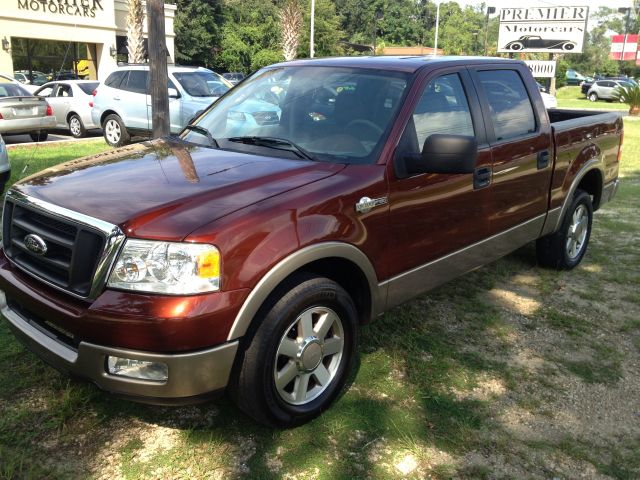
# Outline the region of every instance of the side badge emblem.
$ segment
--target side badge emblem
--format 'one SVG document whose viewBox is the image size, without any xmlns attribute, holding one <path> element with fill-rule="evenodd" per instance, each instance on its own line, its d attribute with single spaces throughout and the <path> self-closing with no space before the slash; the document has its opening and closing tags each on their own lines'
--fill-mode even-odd
<svg viewBox="0 0 640 480">
<path fill-rule="evenodd" d="M 366 213 L 370 211 L 376 206 L 387 205 L 388 201 L 387 197 L 383 197 L 374 199 L 367 197 L 362 197 L 355 205 L 355 210 L 360 213 Z"/>
<path fill-rule="evenodd" d="M 46 243 L 40 236 L 33 234 L 29 234 L 24 237 L 23 242 L 26 248 L 37 255 L 42 256 L 46 254 L 48 248 Z"/>
</svg>

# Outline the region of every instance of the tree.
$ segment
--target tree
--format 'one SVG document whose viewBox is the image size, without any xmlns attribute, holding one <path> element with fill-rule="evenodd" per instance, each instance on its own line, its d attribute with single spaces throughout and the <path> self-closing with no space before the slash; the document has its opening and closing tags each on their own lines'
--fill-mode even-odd
<svg viewBox="0 0 640 480">
<path fill-rule="evenodd" d="M 296 0 L 286 0 L 278 15 L 280 23 L 282 48 L 284 57 L 287 62 L 296 58 L 298 46 L 300 42 L 300 35 L 303 23 L 303 16 L 300 6 Z"/>
<path fill-rule="evenodd" d="M 344 50 L 340 42 L 345 39 L 345 35 L 340 26 L 340 18 L 337 14 L 333 0 L 316 0 L 315 5 L 314 51 L 316 57 L 337 56 L 344 54 Z M 306 2 L 304 10 L 304 25 L 298 49 L 298 56 L 305 58 L 309 56 L 310 48 L 310 0 Z"/>
<path fill-rule="evenodd" d="M 128 59 L 129 63 L 144 63 L 145 59 L 145 53 L 143 33 L 143 28 L 144 14 L 141 0 L 128 0 L 127 31 L 127 41 Z"/>
<path fill-rule="evenodd" d="M 213 65 L 216 49 L 221 42 L 220 26 L 222 22 L 221 5 L 220 0 L 178 0 L 174 26 L 176 34 L 176 59 L 185 64 L 202 65 L 209 67 Z"/>
</svg>

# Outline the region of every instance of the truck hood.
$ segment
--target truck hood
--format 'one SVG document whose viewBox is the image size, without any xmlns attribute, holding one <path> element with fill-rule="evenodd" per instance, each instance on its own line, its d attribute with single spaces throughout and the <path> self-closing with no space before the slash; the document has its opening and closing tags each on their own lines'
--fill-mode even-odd
<svg viewBox="0 0 640 480">
<path fill-rule="evenodd" d="M 275 158 L 243 153 L 238 153 L 196 146 L 171 139 L 163 139 L 134 145 L 57 165 L 21 181 L 14 188 L 26 194 L 65 208 L 118 225 L 128 236 L 164 240 L 180 240 L 199 227 L 249 205 L 332 175 L 343 169 L 345 165 Z"/>
</svg>

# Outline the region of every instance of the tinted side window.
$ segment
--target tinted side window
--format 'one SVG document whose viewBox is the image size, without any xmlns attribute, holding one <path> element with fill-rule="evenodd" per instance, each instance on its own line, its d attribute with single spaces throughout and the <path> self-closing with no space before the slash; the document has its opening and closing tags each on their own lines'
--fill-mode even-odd
<svg viewBox="0 0 640 480">
<path fill-rule="evenodd" d="M 515 70 L 491 70 L 478 72 L 481 83 L 487 97 L 494 126 L 495 135 L 497 140 L 504 140 L 536 132 L 536 123 L 533 109 L 527 91 L 521 78 Z"/>
<path fill-rule="evenodd" d="M 114 88 L 118 88 L 120 84 L 121 81 L 127 72 L 125 71 L 117 71 L 112 73 L 107 77 L 107 78 L 104 83 L 107 86 Z"/>
<path fill-rule="evenodd" d="M 126 83 L 122 82 L 121 88 L 135 93 L 139 93 L 144 94 L 148 92 L 147 85 L 148 72 L 139 70 L 131 70 L 128 79 Z"/>
<path fill-rule="evenodd" d="M 415 152 L 420 152 L 426 139 L 433 134 L 447 134 L 471 136 L 475 134 L 467 98 L 458 73 L 454 73 L 441 76 L 429 82 L 420 98 L 405 132 L 403 141 L 406 147 Z"/>
</svg>

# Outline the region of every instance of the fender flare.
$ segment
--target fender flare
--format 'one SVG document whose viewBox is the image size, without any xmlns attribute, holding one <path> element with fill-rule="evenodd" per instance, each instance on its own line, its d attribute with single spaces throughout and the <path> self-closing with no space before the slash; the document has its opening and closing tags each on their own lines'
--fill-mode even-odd
<svg viewBox="0 0 640 480">
<path fill-rule="evenodd" d="M 602 188 L 604 185 L 604 168 L 602 164 L 602 160 L 598 158 L 592 158 L 583 165 L 576 175 L 564 200 L 557 219 L 556 218 L 555 225 L 552 221 L 550 226 L 554 226 L 551 230 L 547 232 L 545 227 L 545 234 L 556 232 L 560 227 L 567 210 L 578 186 L 586 174 L 594 170 L 598 170 L 602 181 Z"/>
<path fill-rule="evenodd" d="M 370 260 L 361 250 L 350 244 L 339 242 L 326 242 L 305 247 L 291 254 L 279 262 L 264 275 L 253 289 L 238 312 L 228 335 L 227 341 L 235 340 L 245 334 L 263 303 L 274 290 L 285 278 L 306 265 L 314 261 L 329 258 L 340 258 L 350 261 L 360 268 L 367 280 L 371 295 L 371 306 L 372 318 L 381 312 L 383 298 L 379 288 L 377 276 Z"/>
</svg>

